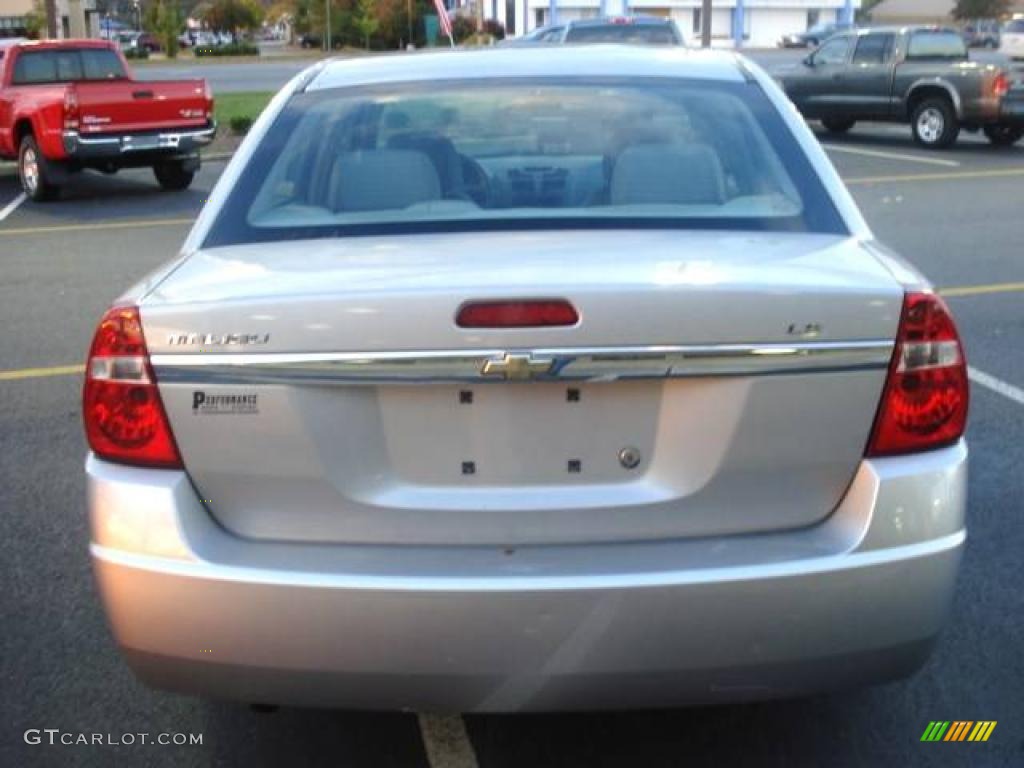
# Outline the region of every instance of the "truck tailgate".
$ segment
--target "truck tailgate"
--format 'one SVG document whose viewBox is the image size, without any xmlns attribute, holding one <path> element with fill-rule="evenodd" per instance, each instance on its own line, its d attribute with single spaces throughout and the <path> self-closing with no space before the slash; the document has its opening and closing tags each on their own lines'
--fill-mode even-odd
<svg viewBox="0 0 1024 768">
<path fill-rule="evenodd" d="M 209 118 L 210 105 L 204 80 L 192 80 L 145 82 L 120 81 L 114 82 L 79 82 L 74 85 L 79 107 L 81 132 L 86 135 L 109 133 L 142 132 L 173 128 L 205 126 Z"/>
</svg>

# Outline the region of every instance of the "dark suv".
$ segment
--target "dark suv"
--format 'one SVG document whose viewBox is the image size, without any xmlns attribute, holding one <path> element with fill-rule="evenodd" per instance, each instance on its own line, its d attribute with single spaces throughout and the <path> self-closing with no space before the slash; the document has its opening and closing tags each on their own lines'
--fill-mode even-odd
<svg viewBox="0 0 1024 768">
<path fill-rule="evenodd" d="M 813 48 L 818 46 L 827 39 L 838 33 L 856 29 L 851 23 L 819 23 L 802 32 L 788 34 L 779 39 L 778 46 L 785 48 Z"/>
</svg>

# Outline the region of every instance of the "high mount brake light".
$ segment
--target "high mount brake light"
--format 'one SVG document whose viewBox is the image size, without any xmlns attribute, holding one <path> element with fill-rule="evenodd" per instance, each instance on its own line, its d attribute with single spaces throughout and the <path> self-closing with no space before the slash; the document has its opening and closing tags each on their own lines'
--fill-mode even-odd
<svg viewBox="0 0 1024 768">
<path fill-rule="evenodd" d="M 580 320 L 576 310 L 569 302 L 562 299 L 530 299 L 521 300 L 475 301 L 463 305 L 457 313 L 456 322 L 459 327 L 468 328 L 509 328 L 559 326 L 574 326 Z"/>
<path fill-rule="evenodd" d="M 151 467 L 182 468 L 182 462 L 164 409 L 150 364 L 138 309 L 134 305 L 110 308 L 102 318 L 94 337 L 88 357 L 83 394 L 83 420 L 89 446 L 96 455 L 110 461 Z"/>
<path fill-rule="evenodd" d="M 951 444 L 961 437 L 966 427 L 969 393 L 966 362 L 959 337 L 950 312 L 941 298 L 931 293 L 908 293 L 905 297 L 893 358 L 870 440 L 866 452 L 868 456 L 885 456 L 928 450 Z"/>
</svg>

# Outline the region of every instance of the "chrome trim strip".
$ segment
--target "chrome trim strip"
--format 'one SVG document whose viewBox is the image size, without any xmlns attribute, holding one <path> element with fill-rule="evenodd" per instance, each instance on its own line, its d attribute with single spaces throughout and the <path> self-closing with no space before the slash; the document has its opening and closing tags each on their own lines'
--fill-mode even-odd
<svg viewBox="0 0 1024 768">
<path fill-rule="evenodd" d="M 354 384 L 506 381 L 483 373 L 488 364 L 505 358 L 511 352 L 528 354 L 531 358 L 552 361 L 544 372 L 531 375 L 531 381 L 613 381 L 627 379 L 677 378 L 704 376 L 744 376 L 886 368 L 889 364 L 893 347 L 891 339 L 842 342 L 807 342 L 796 344 L 734 344 L 687 346 L 600 347 L 517 350 L 494 349 L 391 352 L 305 353 L 156 354 L 150 358 L 158 379 L 165 383 L 220 384 Z"/>
</svg>

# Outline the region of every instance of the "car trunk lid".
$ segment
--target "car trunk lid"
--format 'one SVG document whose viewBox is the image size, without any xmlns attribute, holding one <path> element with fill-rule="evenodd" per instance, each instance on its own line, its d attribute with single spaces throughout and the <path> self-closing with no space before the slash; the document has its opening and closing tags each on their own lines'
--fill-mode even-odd
<svg viewBox="0 0 1024 768">
<path fill-rule="evenodd" d="M 855 240 L 815 234 L 640 232 L 548 232 L 360 238 L 210 249 L 192 255 L 148 296 L 140 309 L 161 393 L 188 471 L 212 515 L 238 534 L 265 539 L 392 544 L 525 544 L 657 539 L 775 530 L 812 524 L 830 514 L 852 478 L 870 431 L 900 313 L 902 290 L 888 272 Z M 465 302 L 524 298 L 565 299 L 580 315 L 571 327 L 459 328 L 454 319 Z"/>
</svg>

